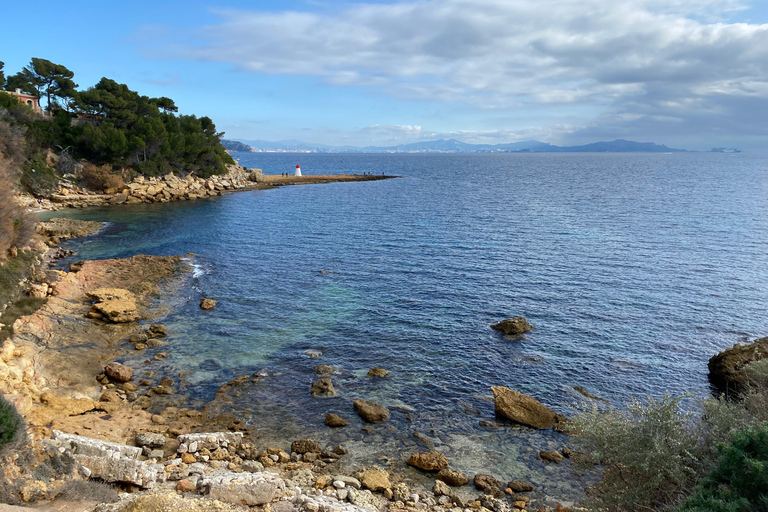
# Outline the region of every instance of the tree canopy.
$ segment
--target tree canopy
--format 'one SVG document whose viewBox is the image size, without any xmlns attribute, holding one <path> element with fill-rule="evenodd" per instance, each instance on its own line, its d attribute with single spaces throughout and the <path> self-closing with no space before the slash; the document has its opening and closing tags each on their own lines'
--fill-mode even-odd
<svg viewBox="0 0 768 512">
<path fill-rule="evenodd" d="M 74 157 L 86 159 L 98 165 L 108 164 L 121 168 L 129 167 L 143 174 L 156 175 L 171 172 L 182 175 L 193 174 L 204 177 L 225 172 L 225 164 L 234 163 L 220 143 L 223 133 L 218 133 L 211 118 L 177 114 L 178 108 L 172 99 L 167 97 L 153 98 L 141 95 L 127 86 L 105 77 L 92 87 L 79 91 L 73 80 L 74 74 L 64 66 L 42 59 L 33 58 L 30 64 L 17 73 L 8 77 L 6 88 L 10 90 L 18 88 L 31 94 L 45 95 L 47 102 L 46 108 L 53 113 L 48 119 L 25 118 L 29 127 L 28 134 L 42 147 L 70 148 Z"/>
</svg>

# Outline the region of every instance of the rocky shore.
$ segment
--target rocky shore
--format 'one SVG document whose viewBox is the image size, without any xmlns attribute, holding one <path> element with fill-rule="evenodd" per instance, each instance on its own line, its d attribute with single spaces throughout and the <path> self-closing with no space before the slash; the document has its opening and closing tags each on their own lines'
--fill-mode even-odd
<svg viewBox="0 0 768 512">
<path fill-rule="evenodd" d="M 99 191 L 93 191 L 80 187 L 70 180 L 64 179 L 59 181 L 57 192 L 51 195 L 44 204 L 47 209 L 70 208 L 78 208 L 116 204 L 132 204 L 191 200 L 220 195 L 226 192 L 267 189 L 285 185 L 316 184 L 338 182 L 371 181 L 394 178 L 391 176 L 353 175 L 284 176 L 263 174 L 260 169 L 247 169 L 230 164 L 227 175 L 215 175 L 206 179 L 190 175 L 184 178 L 169 174 L 164 176 L 147 178 L 140 176 L 121 188 L 109 188 Z"/>
<path fill-rule="evenodd" d="M 184 258 L 139 255 L 132 258 L 71 263 L 69 273 L 48 268 L 39 273 L 39 282 L 29 284 L 29 292 L 48 299 L 42 308 L 15 321 L 13 336 L 3 342 L 0 354 L 0 390 L 26 420 L 30 442 L 23 448 L 3 453 L 0 489 L 4 501 L 25 504 L 78 496 L 65 510 L 94 510 L 106 512 L 150 510 L 263 510 L 267 512 L 357 512 L 363 510 L 388 510 L 474 512 L 540 510 L 529 497 L 534 485 L 520 480 L 503 482 L 488 474 L 466 475 L 451 467 L 450 459 L 437 450 L 414 452 L 405 463 L 423 473 L 432 484 L 415 484 L 390 467 L 374 465 L 342 470 L 347 450 L 343 445 L 323 446 L 312 438 L 258 446 L 257 437 L 242 420 L 218 407 L 217 400 L 227 401 L 228 392 L 259 378 L 248 374 L 222 386 L 216 400 L 201 410 L 185 408 L 186 400 L 175 392 L 180 376 L 161 372 L 167 328 L 157 321 L 170 312 L 169 299 L 190 273 Z M 537 428 L 551 428 L 565 419 L 532 398 L 504 388 L 494 388 L 496 411 L 500 418 Z M 98 223 L 55 219 L 38 227 L 55 256 L 59 240 L 90 234 L 101 227 Z M 387 423 L 391 413 L 383 404 L 357 399 L 353 409 L 366 424 Z M 573 453 L 567 449 L 542 451 L 540 459 L 558 464 Z M 149 352 L 142 369 L 120 364 L 126 354 Z M 314 386 L 319 397 L 335 393 L 330 379 L 319 378 Z M 110 492 L 123 491 L 116 502 L 103 497 L 87 500 L 104 493 L 102 481 L 108 483 Z M 331 414 L 326 420 L 329 429 L 346 426 L 345 419 Z M 388 372 L 382 368 L 371 368 L 370 378 L 387 378 Z M 46 267 L 55 265 L 49 256 Z"/>
</svg>

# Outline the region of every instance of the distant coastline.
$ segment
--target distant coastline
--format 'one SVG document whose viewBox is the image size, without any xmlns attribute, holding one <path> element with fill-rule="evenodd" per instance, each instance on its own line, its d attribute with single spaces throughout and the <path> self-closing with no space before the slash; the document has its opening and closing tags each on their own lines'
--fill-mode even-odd
<svg viewBox="0 0 768 512">
<path fill-rule="evenodd" d="M 558 146 L 534 140 L 503 144 L 469 144 L 453 139 L 448 140 L 439 140 L 392 146 L 369 146 L 365 147 L 345 146 L 333 146 L 309 143 L 296 140 L 290 140 L 274 142 L 259 140 L 221 140 L 222 144 L 228 152 L 309 153 L 552 153 L 575 152 L 646 153 L 660 153 L 687 152 L 687 150 L 674 148 L 650 142 L 639 142 L 620 139 L 575 146 Z"/>
</svg>

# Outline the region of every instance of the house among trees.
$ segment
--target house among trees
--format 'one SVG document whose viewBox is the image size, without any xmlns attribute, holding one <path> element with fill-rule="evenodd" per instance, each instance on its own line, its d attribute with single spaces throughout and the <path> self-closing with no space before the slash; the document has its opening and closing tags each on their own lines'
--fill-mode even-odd
<svg viewBox="0 0 768 512">
<path fill-rule="evenodd" d="M 20 103 L 25 104 L 31 107 L 36 113 L 40 114 L 44 113 L 39 103 L 39 97 L 35 95 L 30 94 L 23 92 L 20 88 L 16 88 L 15 91 L 2 91 L 15 96 L 16 96 Z"/>
</svg>

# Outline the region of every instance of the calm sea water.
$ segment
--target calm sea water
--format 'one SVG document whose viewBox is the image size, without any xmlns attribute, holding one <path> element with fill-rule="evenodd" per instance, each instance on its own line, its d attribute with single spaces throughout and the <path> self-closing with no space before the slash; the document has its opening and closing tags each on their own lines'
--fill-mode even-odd
<svg viewBox="0 0 768 512">
<path fill-rule="evenodd" d="M 420 446 L 411 435 L 416 429 L 449 455 L 453 465 L 469 473 L 482 470 L 504 478 L 531 478 L 551 495 L 576 496 L 581 486 L 565 466 L 546 466 L 535 458 L 537 450 L 561 446 L 568 439 L 515 427 L 488 428 L 478 422 L 494 420 L 489 386 L 503 385 L 532 395 L 566 414 L 582 397 L 572 390 L 577 385 L 619 406 L 632 397 L 687 392 L 707 394 L 707 358 L 725 347 L 768 334 L 768 155 L 691 154 L 366 155 L 238 154 L 241 164 L 275 175 L 301 165 L 304 174 L 381 173 L 403 176 L 394 180 L 291 187 L 238 193 L 192 202 L 99 208 L 63 213 L 68 216 L 111 223 L 101 234 L 67 244 L 83 259 L 122 257 L 139 253 L 163 255 L 193 253 L 197 271 L 178 310 L 165 319 L 171 334 L 167 373 L 191 370 L 180 386 L 198 406 L 213 397 L 218 386 L 235 376 L 262 370 L 267 377 L 248 387 L 230 408 L 262 430 L 265 440 L 309 435 L 357 449 L 359 460 L 402 462 L 401 455 Z M 392 421 L 363 433 L 350 402 L 365 397 L 394 407 Z M 340 368 L 333 380 L 340 397 L 324 399 L 309 396 L 315 365 L 323 363 Z M 536 327 L 522 337 L 506 338 L 488 327 L 493 321 L 522 314 Z M 352 421 L 350 427 L 334 433 L 322 424 L 327 412 L 337 412 Z M 373 380 L 365 375 L 374 364 L 391 371 L 389 378 Z M 218 308 L 203 313 L 197 306 L 201 295 L 218 300 Z M 316 360 L 306 356 L 308 349 L 323 352 Z"/>
</svg>

